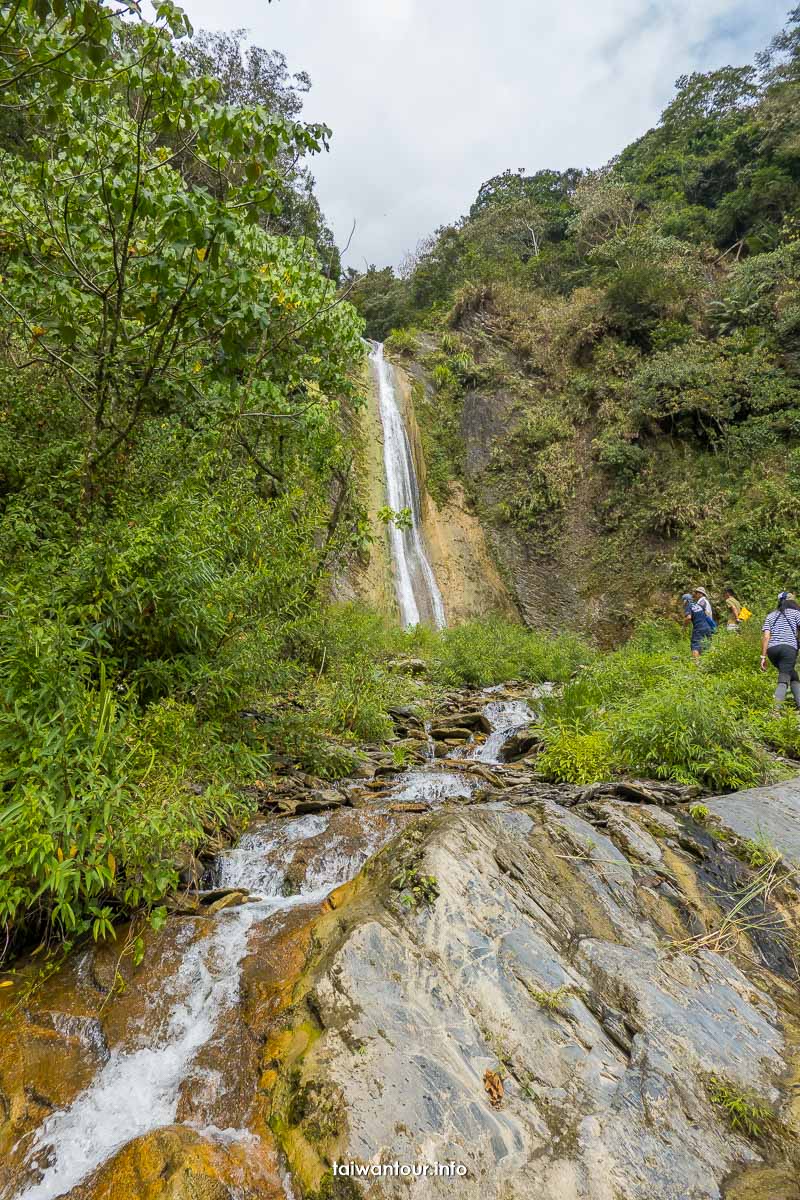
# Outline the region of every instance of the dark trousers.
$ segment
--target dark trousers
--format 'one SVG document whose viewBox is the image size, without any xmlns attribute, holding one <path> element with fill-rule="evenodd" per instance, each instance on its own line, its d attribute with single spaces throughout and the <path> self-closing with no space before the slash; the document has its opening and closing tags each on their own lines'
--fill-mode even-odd
<svg viewBox="0 0 800 1200">
<path fill-rule="evenodd" d="M 796 704 L 800 709 L 800 678 L 795 668 L 798 655 L 798 648 L 786 645 L 768 646 L 767 656 L 772 664 L 778 671 L 779 682 L 775 692 L 775 701 L 780 704 L 785 699 L 787 690 L 790 686 Z"/>
</svg>

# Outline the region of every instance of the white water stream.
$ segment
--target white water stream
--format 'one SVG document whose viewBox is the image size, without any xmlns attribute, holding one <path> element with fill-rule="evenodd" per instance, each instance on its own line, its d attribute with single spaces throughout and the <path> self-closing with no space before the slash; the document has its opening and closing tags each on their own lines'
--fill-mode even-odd
<svg viewBox="0 0 800 1200">
<path fill-rule="evenodd" d="M 414 626 L 425 620 L 440 628 L 447 624 L 442 596 L 426 551 L 421 530 L 420 494 L 412 452 L 405 424 L 397 402 L 395 382 L 397 369 L 385 359 L 382 343 L 373 343 L 370 358 L 376 382 L 384 442 L 383 452 L 388 506 L 397 513 L 408 508 L 411 515 L 411 528 L 403 529 L 391 523 L 389 528 L 397 598 L 404 627 Z"/>
<path fill-rule="evenodd" d="M 19 1200 L 54 1200 L 69 1191 L 129 1140 L 176 1121 L 181 1087 L 199 1050 L 210 1040 L 223 1013 L 233 1007 L 239 997 L 240 964 L 247 952 L 250 928 L 298 905 L 321 902 L 332 889 L 352 877 L 377 846 L 368 838 L 357 856 L 331 852 L 304 883 L 302 893 L 289 897 L 281 894 L 293 847 L 324 832 L 330 813 L 282 819 L 266 832 L 262 828 L 244 836 L 238 847 L 219 857 L 220 885 L 248 888 L 255 901 L 216 914 L 211 932 L 190 944 L 170 985 L 171 1010 L 158 1039 L 135 1049 L 114 1049 L 89 1088 L 67 1109 L 55 1111 L 40 1127 L 26 1158 L 31 1167 L 41 1171 L 38 1181 L 18 1193 Z"/>
<path fill-rule="evenodd" d="M 297 906 L 322 902 L 332 889 L 352 878 L 393 832 L 391 827 L 373 825 L 365 811 L 358 840 L 343 837 L 331 827 L 332 815 L 328 812 L 292 818 L 275 818 L 256 825 L 235 847 L 219 856 L 216 870 L 218 886 L 247 889 L 253 901 L 208 916 L 209 932 L 189 941 L 168 984 L 168 1011 L 156 1035 L 140 1033 L 138 1044 L 113 1049 L 89 1087 L 67 1108 L 53 1112 L 36 1131 L 26 1156 L 28 1184 L 14 1194 L 17 1200 L 55 1200 L 71 1190 L 132 1139 L 176 1122 L 182 1089 L 202 1048 L 213 1038 L 223 1018 L 239 1001 L 241 964 L 247 953 L 251 929 Z M 424 799 L 433 804 L 473 791 L 474 781 L 464 773 L 419 769 L 399 778 L 394 800 Z M 484 708 L 494 731 L 471 755 L 486 762 L 496 762 L 502 743 L 530 719 L 531 711 L 523 700 L 494 700 Z M 312 853 L 299 895 L 284 896 L 288 869 L 301 843 L 309 842 Z M 245 1131 L 217 1131 L 229 1137 L 249 1137 Z"/>
<path fill-rule="evenodd" d="M 490 764 L 500 763 L 499 755 L 504 743 L 518 731 L 527 727 L 534 718 L 534 713 L 526 701 L 521 699 L 491 701 L 485 708 L 484 712 L 492 726 L 492 731 L 483 743 L 477 746 L 470 755 L 473 759 Z"/>
</svg>

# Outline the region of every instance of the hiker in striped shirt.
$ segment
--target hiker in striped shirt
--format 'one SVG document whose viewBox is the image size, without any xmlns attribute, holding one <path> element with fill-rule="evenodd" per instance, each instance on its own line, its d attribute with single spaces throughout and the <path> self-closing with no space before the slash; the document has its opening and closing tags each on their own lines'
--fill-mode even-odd
<svg viewBox="0 0 800 1200">
<path fill-rule="evenodd" d="M 784 591 L 779 594 L 777 608 L 767 615 L 762 628 L 761 669 L 765 672 L 767 659 L 778 671 L 778 684 L 774 694 L 776 709 L 782 704 L 790 687 L 797 708 L 800 710 L 800 678 L 795 668 L 798 655 L 798 630 L 800 626 L 800 606 L 790 594 Z"/>
</svg>

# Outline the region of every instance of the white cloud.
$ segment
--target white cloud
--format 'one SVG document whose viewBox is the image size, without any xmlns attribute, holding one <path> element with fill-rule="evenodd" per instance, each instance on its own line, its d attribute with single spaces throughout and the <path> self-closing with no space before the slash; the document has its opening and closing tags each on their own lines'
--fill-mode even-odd
<svg viewBox="0 0 800 1200">
<path fill-rule="evenodd" d="M 424 236 L 467 210 L 481 182 L 506 168 L 599 166 L 656 122 L 679 74 L 748 61 L 783 24 L 787 0 L 342 0 L 226 0 L 182 0 L 194 26 L 215 29 L 245 26 L 253 43 L 284 51 L 291 68 L 308 70 L 314 84 L 305 109 L 306 118 L 324 121 L 334 129 L 331 153 L 313 161 L 320 200 L 340 242 L 346 241 L 353 219 L 357 225 L 348 258 L 354 264 L 396 262 Z"/>
</svg>

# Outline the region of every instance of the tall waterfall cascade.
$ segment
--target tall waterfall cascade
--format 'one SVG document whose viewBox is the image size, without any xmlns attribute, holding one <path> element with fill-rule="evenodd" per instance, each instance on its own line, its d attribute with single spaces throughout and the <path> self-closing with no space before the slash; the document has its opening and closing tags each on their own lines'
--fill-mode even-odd
<svg viewBox="0 0 800 1200">
<path fill-rule="evenodd" d="M 421 526 L 420 490 L 407 429 L 397 401 L 396 367 L 385 359 L 383 343 L 373 343 L 369 358 L 376 384 L 384 442 L 383 449 L 387 503 L 396 513 L 408 508 L 411 516 L 410 528 L 398 528 L 393 522 L 390 526 L 390 542 L 396 593 L 403 627 L 409 627 L 426 621 L 439 629 L 446 625 L 445 609 L 441 593 L 425 547 Z"/>
</svg>

